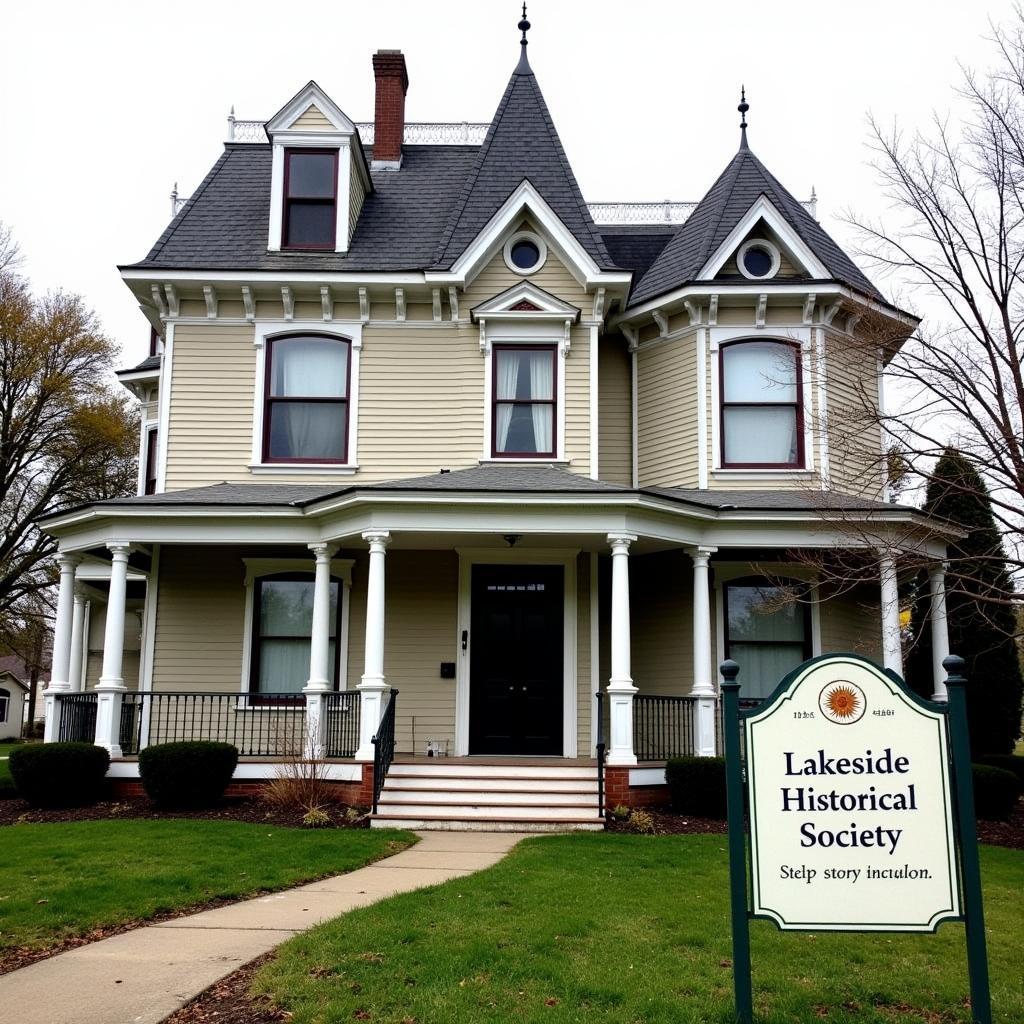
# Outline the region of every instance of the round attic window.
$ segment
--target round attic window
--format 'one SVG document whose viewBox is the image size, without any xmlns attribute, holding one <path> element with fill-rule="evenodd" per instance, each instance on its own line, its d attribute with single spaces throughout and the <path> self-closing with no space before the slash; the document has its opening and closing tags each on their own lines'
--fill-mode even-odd
<svg viewBox="0 0 1024 1024">
<path fill-rule="evenodd" d="M 546 246 L 541 238 L 530 232 L 519 232 L 511 237 L 506 243 L 504 249 L 505 262 L 513 272 L 525 275 L 533 273 L 543 265 L 546 259 Z"/>
<path fill-rule="evenodd" d="M 737 254 L 737 266 L 741 274 L 748 279 L 762 279 L 774 277 L 778 272 L 781 261 L 779 249 L 772 243 L 763 239 L 752 239 L 743 244 Z"/>
</svg>

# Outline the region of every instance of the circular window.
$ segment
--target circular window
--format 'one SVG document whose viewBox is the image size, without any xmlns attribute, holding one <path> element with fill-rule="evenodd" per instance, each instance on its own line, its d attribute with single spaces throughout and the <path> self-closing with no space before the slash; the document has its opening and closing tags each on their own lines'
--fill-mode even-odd
<svg viewBox="0 0 1024 1024">
<path fill-rule="evenodd" d="M 780 254 L 778 248 L 769 241 L 761 239 L 751 239 L 742 246 L 737 255 L 737 266 L 742 275 L 749 279 L 760 279 L 773 277 L 777 274 L 780 264 Z"/>
<path fill-rule="evenodd" d="M 542 266 L 546 258 L 546 247 L 542 239 L 530 232 L 520 232 L 510 238 L 504 248 L 504 258 L 509 268 L 520 274 L 529 274 L 534 272 Z"/>
</svg>

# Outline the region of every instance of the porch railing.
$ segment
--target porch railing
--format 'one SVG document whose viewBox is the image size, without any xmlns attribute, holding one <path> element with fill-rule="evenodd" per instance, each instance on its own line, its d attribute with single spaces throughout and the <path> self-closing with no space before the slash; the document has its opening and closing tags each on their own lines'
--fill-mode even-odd
<svg viewBox="0 0 1024 1024">
<path fill-rule="evenodd" d="M 395 722 L 398 691 L 392 688 L 389 702 L 383 713 L 377 733 L 373 736 L 371 741 L 374 747 L 374 764 L 372 813 L 376 814 L 378 810 L 378 801 L 388 771 L 393 761 L 395 749 Z"/>
<path fill-rule="evenodd" d="M 94 742 L 98 701 L 96 693 L 91 692 L 60 694 L 56 696 L 58 715 L 57 739 L 61 742 L 85 742 L 90 743 Z"/>
<path fill-rule="evenodd" d="M 123 694 L 122 699 L 119 733 L 119 744 L 123 755 L 134 755 L 138 753 L 143 732 L 143 718 L 145 694 L 141 692 L 130 692 Z"/>
<path fill-rule="evenodd" d="M 604 705 L 603 694 L 599 691 L 595 694 L 597 705 L 596 726 L 596 741 L 595 745 L 598 793 L 598 815 L 603 818 L 605 814 L 604 785 L 604 768 L 606 747 L 605 738 Z"/>
<path fill-rule="evenodd" d="M 147 745 L 190 740 L 209 740 L 233 744 L 242 756 L 302 757 L 305 746 L 305 702 L 303 697 L 294 693 L 262 693 L 256 694 L 222 693 L 146 692 L 149 703 L 146 734 Z"/>
<path fill-rule="evenodd" d="M 639 761 L 659 761 L 682 756 L 693 756 L 695 752 L 694 734 L 696 698 L 689 696 L 665 696 L 637 694 L 634 698 L 634 753 Z"/>
<path fill-rule="evenodd" d="M 359 691 L 338 691 L 327 694 L 325 698 L 325 752 L 327 757 L 353 757 L 358 749 L 361 701 Z"/>
</svg>

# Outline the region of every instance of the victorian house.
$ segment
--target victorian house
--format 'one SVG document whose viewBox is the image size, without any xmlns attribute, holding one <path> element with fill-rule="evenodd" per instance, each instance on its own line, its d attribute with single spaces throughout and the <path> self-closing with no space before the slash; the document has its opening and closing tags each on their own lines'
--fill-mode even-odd
<svg viewBox="0 0 1024 1024">
<path fill-rule="evenodd" d="M 941 562 L 951 528 L 886 500 L 878 426 L 850 447 L 853 396 L 879 396 L 884 362 L 918 322 L 889 302 L 817 222 L 813 202 L 798 201 L 762 164 L 748 142 L 744 100 L 737 150 L 698 204 L 587 204 L 527 56 L 525 18 L 519 59 L 489 125 L 405 123 L 406 60 L 400 51 L 377 50 L 375 122 L 358 124 L 313 81 L 264 122 L 231 119 L 223 152 L 143 260 L 119 268 L 153 329 L 151 356 L 119 376 L 142 406 L 138 495 L 59 511 L 41 525 L 59 540 L 61 578 L 46 737 L 94 739 L 113 753 L 112 776 L 130 785 L 140 745 L 190 738 L 224 739 L 240 747 L 239 785 L 266 779 L 284 757 L 323 756 L 344 798 L 377 806 L 374 822 L 450 827 L 600 827 L 600 805 L 655 799 L 668 755 L 717 753 L 717 664 L 728 656 L 740 663 L 743 696 L 765 696 L 789 669 L 817 653 L 855 650 L 900 671 L 896 558 L 906 543 L 934 558 L 933 607 L 943 609 Z M 877 567 L 872 581 L 847 589 L 827 585 L 799 553 L 853 548 Z M 946 654 L 943 614 L 936 614 L 936 659 Z"/>
</svg>

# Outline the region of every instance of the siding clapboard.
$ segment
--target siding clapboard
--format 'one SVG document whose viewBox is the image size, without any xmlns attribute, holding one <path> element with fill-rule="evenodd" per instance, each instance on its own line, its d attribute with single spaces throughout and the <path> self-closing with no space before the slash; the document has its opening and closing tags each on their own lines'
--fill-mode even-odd
<svg viewBox="0 0 1024 1024">
<path fill-rule="evenodd" d="M 697 362 L 694 337 L 686 337 L 639 348 L 638 355 L 638 468 L 640 486 L 655 485 L 697 487 L 697 455 L 698 449 Z"/>
<path fill-rule="evenodd" d="M 606 336 L 601 338 L 599 345 L 599 428 L 599 479 L 629 487 L 632 479 L 631 357 L 624 339 L 619 336 Z"/>
</svg>

